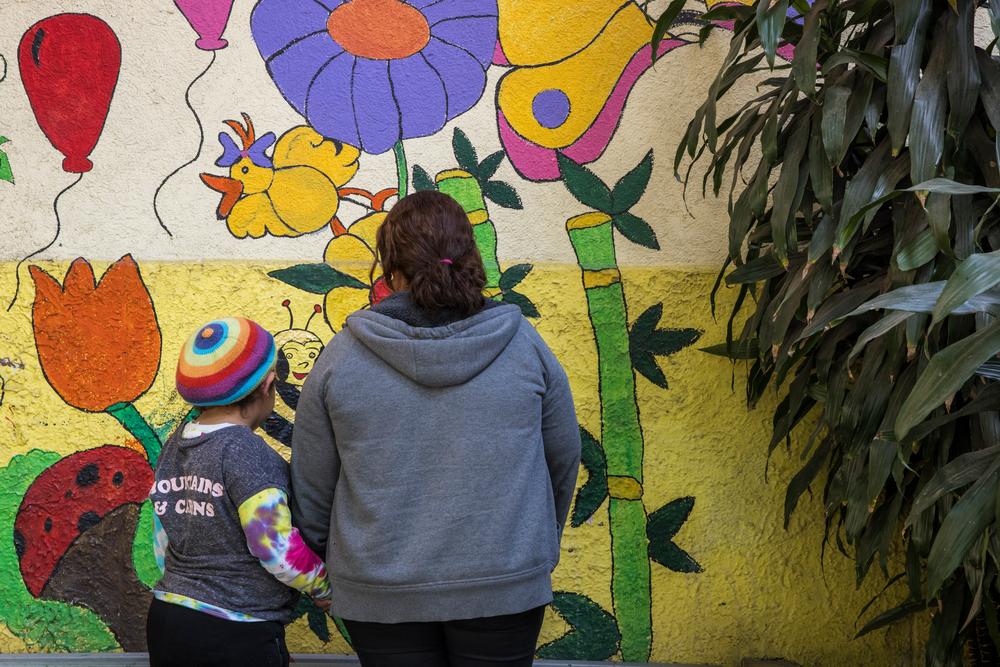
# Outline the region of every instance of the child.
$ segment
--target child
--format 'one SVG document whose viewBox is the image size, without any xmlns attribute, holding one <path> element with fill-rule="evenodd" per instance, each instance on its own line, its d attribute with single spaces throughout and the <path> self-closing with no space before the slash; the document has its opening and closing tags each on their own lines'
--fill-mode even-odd
<svg viewBox="0 0 1000 667">
<path fill-rule="evenodd" d="M 211 322 L 200 328 L 182 348 L 175 376 L 178 394 L 202 411 L 196 420 L 181 426 L 169 439 L 160 455 L 151 496 L 159 526 L 157 542 L 164 552 L 164 575 L 154 590 L 146 629 L 151 667 L 178 665 L 287 666 L 290 660 L 284 641 L 284 625 L 289 623 L 300 591 L 310 595 L 322 608 L 329 608 L 329 586 L 323 561 L 304 544 L 297 529 L 292 527 L 288 505 L 289 476 L 287 463 L 253 432 L 273 411 L 275 399 L 275 343 L 271 334 L 251 320 L 233 317 Z"/>
</svg>

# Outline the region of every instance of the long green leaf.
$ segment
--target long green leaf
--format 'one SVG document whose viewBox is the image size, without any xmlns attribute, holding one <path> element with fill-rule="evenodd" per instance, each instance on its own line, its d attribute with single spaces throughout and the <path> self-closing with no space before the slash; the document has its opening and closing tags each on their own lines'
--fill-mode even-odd
<svg viewBox="0 0 1000 667">
<path fill-rule="evenodd" d="M 945 131 L 946 94 L 948 85 L 946 81 L 951 75 L 947 68 L 947 39 L 936 39 L 929 63 L 916 89 L 913 102 L 909 133 L 909 144 L 911 156 L 911 182 L 917 183 L 931 179 L 936 175 L 937 167 L 942 155 Z M 943 19 L 937 26 L 942 32 L 946 23 Z"/>
<path fill-rule="evenodd" d="M 908 601 L 879 615 L 861 628 L 855 636 L 856 640 L 874 631 L 900 621 L 927 608 L 927 603 L 923 601 Z"/>
<path fill-rule="evenodd" d="M 821 15 L 826 9 L 829 0 L 816 0 L 812 5 L 804 20 L 802 34 L 795 48 L 792 70 L 798 89 L 811 98 L 815 96 L 815 88 L 817 65 L 817 52 L 819 40 L 819 24 Z"/>
<path fill-rule="evenodd" d="M 793 202 L 799 183 L 800 164 L 808 143 L 810 123 L 808 116 L 799 120 L 799 125 L 793 132 L 786 145 L 780 174 L 772 194 L 771 228 L 776 257 L 783 264 L 787 261 L 790 243 L 788 224 L 793 214 Z"/>
<path fill-rule="evenodd" d="M 853 316 L 880 309 L 911 311 L 915 313 L 932 313 L 946 285 L 946 280 L 904 286 L 880 295 L 861 305 L 848 315 Z M 992 290 L 975 295 L 962 304 L 952 309 L 951 313 L 961 315 L 991 311 L 1000 304 L 1000 291 Z"/>
<path fill-rule="evenodd" d="M 904 526 L 911 526 L 921 513 L 933 506 L 944 494 L 950 493 L 975 482 L 993 469 L 1000 461 L 1000 444 L 989 448 L 960 455 L 939 468 L 927 484 L 923 487 L 914 500 Z"/>
<path fill-rule="evenodd" d="M 951 222 L 951 195 L 939 192 L 930 192 L 925 200 L 924 213 L 936 245 L 939 250 L 950 257 L 954 256 L 950 238 Z"/>
<path fill-rule="evenodd" d="M 889 312 L 882 318 L 867 328 L 859 336 L 848 358 L 849 361 L 858 355 L 869 342 L 884 335 L 900 324 L 901 324 L 915 313 L 902 310 L 894 310 Z"/>
<path fill-rule="evenodd" d="M 931 14 L 931 0 L 908 0 L 919 5 L 910 33 L 903 40 L 903 35 L 896 35 L 900 41 L 892 48 L 887 79 L 888 128 L 893 153 L 899 153 L 906 140 L 914 94 L 919 80 L 926 30 Z"/>
<path fill-rule="evenodd" d="M 897 417 L 894 430 L 897 438 L 901 440 L 933 410 L 941 405 L 975 374 L 977 368 L 1000 352 L 1000 319 L 985 328 L 945 348 L 933 356 L 919 378 Z"/>
<path fill-rule="evenodd" d="M 932 312 L 932 326 L 951 314 L 955 309 L 974 297 L 1000 284 L 1000 250 L 989 253 L 977 253 L 960 262 L 946 284 Z"/>
<path fill-rule="evenodd" d="M 846 136 L 847 110 L 852 91 L 848 81 L 843 84 L 827 86 L 824 92 L 824 103 L 822 109 L 822 134 L 824 147 L 830 164 L 837 166 L 844 155 L 849 137 Z"/>
<path fill-rule="evenodd" d="M 856 213 L 860 213 L 865 205 L 872 201 L 876 185 L 885 172 L 891 161 L 889 145 L 887 139 L 869 154 L 861 168 L 850 181 L 847 186 L 842 204 L 840 217 L 834 243 L 834 251 L 836 255 L 844 250 L 852 239 L 860 226 L 860 220 L 854 217 Z"/>
<path fill-rule="evenodd" d="M 788 0 L 771 0 L 767 2 L 758 2 L 756 21 L 762 48 L 767 56 L 768 62 L 773 68 L 778 45 L 787 16 Z"/>
<path fill-rule="evenodd" d="M 898 251 L 895 257 L 898 268 L 902 271 L 911 271 L 925 265 L 935 257 L 938 250 L 933 234 L 930 229 L 924 229 L 919 235 Z"/>
<path fill-rule="evenodd" d="M 686 0 L 672 0 L 672 1 L 658 19 L 655 26 L 651 41 L 651 48 L 652 62 L 655 63 L 658 57 L 659 46 L 667 31 L 676 19 L 686 3 Z"/>
<path fill-rule="evenodd" d="M 1000 479 L 1000 467 L 994 467 L 989 474 L 982 477 L 965 493 L 959 501 L 944 518 L 936 536 L 927 561 L 928 579 L 928 591 L 930 595 L 936 594 L 945 580 L 959 567 L 973 545 L 980 537 L 989 524 L 994 521 L 997 492 L 997 484 Z"/>
<path fill-rule="evenodd" d="M 817 477 L 824 464 L 829 456 L 832 445 L 832 438 L 827 437 L 820 445 L 809 460 L 790 482 L 786 490 L 784 517 L 784 528 L 788 528 L 791 516 L 795 509 L 801 496 Z"/>
<path fill-rule="evenodd" d="M 754 283 L 778 276 L 784 273 L 786 269 L 774 254 L 768 253 L 752 260 L 737 268 L 725 278 L 727 285 Z"/>
<path fill-rule="evenodd" d="M 868 72 L 882 83 L 886 81 L 889 62 L 886 58 L 869 53 L 848 48 L 844 48 L 823 64 L 824 70 L 828 72 L 838 66 L 846 64 L 854 64 Z"/>
<path fill-rule="evenodd" d="M 878 283 L 869 283 L 856 286 L 848 290 L 839 293 L 827 300 L 817 312 L 816 315 L 796 340 L 800 341 L 809 337 L 838 322 L 853 313 L 857 308 L 878 291 L 879 287 Z"/>
<path fill-rule="evenodd" d="M 950 38 L 946 39 L 949 51 L 947 84 L 950 110 L 947 131 L 953 137 L 958 139 L 965 130 L 975 110 L 981 84 L 981 79 L 976 54 L 974 25 L 977 2 L 963 2 L 957 15 L 953 14 L 949 15 L 949 26 Z"/>
</svg>

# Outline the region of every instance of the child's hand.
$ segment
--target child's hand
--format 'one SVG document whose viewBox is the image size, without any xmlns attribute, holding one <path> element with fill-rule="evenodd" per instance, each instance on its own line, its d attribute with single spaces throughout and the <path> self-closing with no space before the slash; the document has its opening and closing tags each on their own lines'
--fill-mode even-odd
<svg viewBox="0 0 1000 667">
<path fill-rule="evenodd" d="M 325 612 L 329 611 L 331 607 L 332 601 L 328 599 L 313 599 L 314 604 L 320 609 Z"/>
</svg>

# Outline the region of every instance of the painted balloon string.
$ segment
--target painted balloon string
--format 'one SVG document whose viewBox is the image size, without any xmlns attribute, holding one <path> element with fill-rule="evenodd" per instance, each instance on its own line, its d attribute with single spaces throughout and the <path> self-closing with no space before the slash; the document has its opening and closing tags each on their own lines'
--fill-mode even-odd
<svg viewBox="0 0 1000 667">
<path fill-rule="evenodd" d="M 49 243 L 21 259 L 18 263 L 15 269 L 15 287 L 14 294 L 7 308 L 8 313 L 12 309 L 18 298 L 20 285 L 20 270 L 23 264 L 34 257 L 48 250 L 55 244 L 59 237 L 61 230 L 61 220 L 58 205 L 61 197 L 80 182 L 83 177 L 84 173 L 79 173 L 76 179 L 57 194 L 53 201 L 53 210 L 56 222 L 56 229 L 53 238 Z"/>
<path fill-rule="evenodd" d="M 172 238 L 173 235 L 164 222 L 158 210 L 158 198 L 165 185 L 177 174 L 184 169 L 193 164 L 199 159 L 204 145 L 204 127 L 197 112 L 191 103 L 190 96 L 194 85 L 207 74 L 216 61 L 217 51 L 212 51 L 211 59 L 205 69 L 192 80 L 185 91 L 185 102 L 192 114 L 198 127 L 199 137 L 197 152 L 193 158 L 176 168 L 162 180 L 156 189 L 153 200 L 154 213 L 161 228 Z"/>
</svg>

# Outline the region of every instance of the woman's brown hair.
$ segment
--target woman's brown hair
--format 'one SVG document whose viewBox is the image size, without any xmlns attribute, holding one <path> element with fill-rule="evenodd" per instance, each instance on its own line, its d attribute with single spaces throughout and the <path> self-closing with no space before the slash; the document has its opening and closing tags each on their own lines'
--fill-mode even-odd
<svg viewBox="0 0 1000 667">
<path fill-rule="evenodd" d="M 387 285 L 394 290 L 393 278 L 403 277 L 414 301 L 419 307 L 432 310 L 453 309 L 466 316 L 479 312 L 484 303 L 485 269 L 476 245 L 472 227 L 463 208 L 448 195 L 435 191 L 418 191 L 402 199 L 393 207 L 377 232 L 376 262 L 381 264 Z"/>
</svg>

